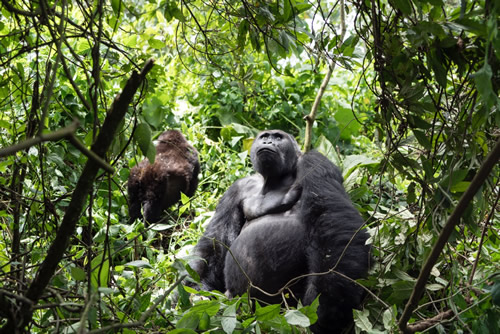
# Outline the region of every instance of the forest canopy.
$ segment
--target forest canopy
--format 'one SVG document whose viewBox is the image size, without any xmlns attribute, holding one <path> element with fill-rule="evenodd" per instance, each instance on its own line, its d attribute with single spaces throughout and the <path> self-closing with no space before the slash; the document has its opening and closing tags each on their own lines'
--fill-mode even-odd
<svg viewBox="0 0 500 334">
<path fill-rule="evenodd" d="M 252 173 L 248 152 L 255 134 L 264 129 L 281 129 L 293 135 L 304 149 L 318 149 L 341 169 L 346 190 L 364 220 L 372 248 L 373 265 L 367 279 L 357 281 L 367 291 L 362 309 L 354 311 L 356 333 L 416 332 L 461 333 L 497 333 L 500 326 L 500 168 L 500 3 L 496 1 L 420 0 L 363 1 L 231 0 L 94 0 L 0 0 L 0 333 L 106 333 L 110 332 L 234 333 L 305 333 L 317 319 L 315 303 L 294 308 L 277 305 L 251 305 L 246 295 L 228 300 L 222 292 L 197 291 L 181 284 L 186 275 L 199 280 L 188 264 L 191 251 L 213 215 L 218 200 L 234 181 Z M 201 166 L 197 193 L 168 209 L 164 223 L 149 225 L 139 220 L 129 223 L 127 182 L 131 168 L 144 159 L 155 160 L 155 140 L 166 129 L 179 129 L 198 152 Z"/>
</svg>

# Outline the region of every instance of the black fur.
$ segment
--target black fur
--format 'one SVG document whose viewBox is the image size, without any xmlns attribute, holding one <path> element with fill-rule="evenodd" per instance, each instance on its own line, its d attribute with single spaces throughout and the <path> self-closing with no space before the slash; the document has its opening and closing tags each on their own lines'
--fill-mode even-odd
<svg viewBox="0 0 500 334">
<path fill-rule="evenodd" d="M 322 154 L 312 151 L 302 155 L 295 140 L 289 135 L 279 130 L 263 131 L 254 141 L 251 154 L 254 167 L 259 173 L 236 181 L 221 198 L 213 218 L 194 251 L 202 259 L 193 262 L 192 266 L 200 275 L 203 289 L 224 291 L 230 297 L 249 291 L 251 296 L 267 303 L 281 303 L 286 293 L 288 305 L 296 305 L 299 299 L 304 304 L 309 304 L 320 294 L 319 320 L 312 328 L 315 333 L 340 333 L 352 327 L 352 309 L 360 305 L 364 289 L 334 272 L 338 272 L 354 280 L 366 276 L 369 266 L 369 246 L 365 245 L 368 235 L 362 228 L 363 221 L 344 190 L 340 171 Z M 283 295 L 275 294 L 291 280 L 299 276 L 312 273 L 327 273 L 304 277 L 285 289 Z M 275 296 L 270 296 L 256 288 L 249 289 L 248 277 L 253 285 Z"/>
</svg>

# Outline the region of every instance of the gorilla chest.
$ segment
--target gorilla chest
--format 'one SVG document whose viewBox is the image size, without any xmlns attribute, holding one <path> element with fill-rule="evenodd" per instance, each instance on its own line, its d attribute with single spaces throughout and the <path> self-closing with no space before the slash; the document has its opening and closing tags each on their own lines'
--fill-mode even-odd
<svg viewBox="0 0 500 334">
<path fill-rule="evenodd" d="M 244 293 L 248 286 L 247 276 L 253 284 L 271 293 L 276 292 L 287 284 L 292 279 L 307 272 L 306 264 L 304 236 L 306 232 L 304 225 L 298 220 L 296 215 L 271 214 L 251 221 L 243 228 L 239 236 L 234 240 L 226 257 L 225 268 L 226 287 L 233 295 Z"/>
<path fill-rule="evenodd" d="M 294 186 L 292 177 L 287 178 L 287 182 L 275 184 L 264 189 L 264 184 L 262 180 L 259 176 L 254 176 L 249 179 L 247 184 L 243 187 L 244 195 L 241 203 L 244 216 L 247 222 L 250 222 L 267 215 L 281 214 L 282 215 L 289 215 L 293 213 L 293 209 L 296 205 L 301 195 L 301 188 Z M 276 216 L 268 220 L 275 222 L 280 226 L 281 222 L 276 222 Z"/>
</svg>

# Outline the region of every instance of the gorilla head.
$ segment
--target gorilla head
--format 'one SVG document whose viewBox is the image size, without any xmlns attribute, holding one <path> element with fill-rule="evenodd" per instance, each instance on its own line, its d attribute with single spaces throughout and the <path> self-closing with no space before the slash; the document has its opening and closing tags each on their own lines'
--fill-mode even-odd
<svg viewBox="0 0 500 334">
<path fill-rule="evenodd" d="M 298 159 L 301 153 L 298 145 L 294 138 L 287 133 L 279 130 L 270 130 L 259 133 L 259 134 L 254 141 L 251 150 L 251 160 L 255 170 L 266 178 L 271 176 L 275 177 L 295 172 Z"/>
</svg>

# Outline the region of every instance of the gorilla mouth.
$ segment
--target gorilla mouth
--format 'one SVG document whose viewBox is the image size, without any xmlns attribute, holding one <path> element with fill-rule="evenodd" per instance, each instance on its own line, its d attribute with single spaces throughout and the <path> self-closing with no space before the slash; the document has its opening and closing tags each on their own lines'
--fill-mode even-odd
<svg viewBox="0 0 500 334">
<path fill-rule="evenodd" d="M 275 151 L 274 150 L 270 148 L 265 147 L 260 149 L 257 152 L 258 155 L 262 154 L 271 153 L 275 153 Z"/>
</svg>

